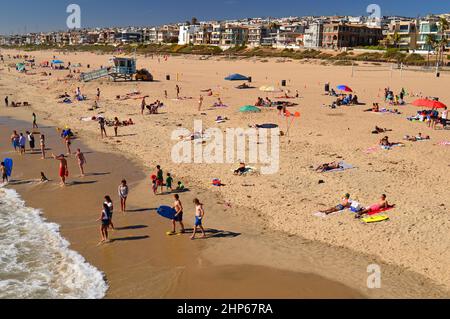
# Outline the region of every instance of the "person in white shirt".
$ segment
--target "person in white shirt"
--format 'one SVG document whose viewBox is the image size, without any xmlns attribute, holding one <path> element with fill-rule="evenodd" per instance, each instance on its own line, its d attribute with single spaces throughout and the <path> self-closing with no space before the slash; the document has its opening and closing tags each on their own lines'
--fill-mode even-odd
<svg viewBox="0 0 450 319">
<path fill-rule="evenodd" d="M 443 126 L 445 128 L 447 124 L 448 114 L 448 112 L 447 107 L 445 107 L 443 112 L 442 113 L 441 119 L 441 123 Z"/>
</svg>

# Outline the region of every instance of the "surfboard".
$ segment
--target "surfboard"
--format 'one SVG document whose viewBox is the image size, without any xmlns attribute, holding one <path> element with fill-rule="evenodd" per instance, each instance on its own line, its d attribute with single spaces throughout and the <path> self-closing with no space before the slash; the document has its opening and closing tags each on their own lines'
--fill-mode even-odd
<svg viewBox="0 0 450 319">
<path fill-rule="evenodd" d="M 7 159 L 4 159 L 5 166 L 6 168 L 6 172 L 8 177 L 11 177 L 12 172 L 13 168 L 13 160 L 9 158 L 5 158 Z"/>
<path fill-rule="evenodd" d="M 368 223 L 375 223 L 389 220 L 389 217 L 385 215 L 375 215 L 377 216 L 373 216 L 366 218 L 362 219 L 363 222 Z"/>
<path fill-rule="evenodd" d="M 160 206 L 157 211 L 158 214 L 163 217 L 168 219 L 172 220 L 175 218 L 176 212 L 172 207 L 166 206 Z"/>
</svg>

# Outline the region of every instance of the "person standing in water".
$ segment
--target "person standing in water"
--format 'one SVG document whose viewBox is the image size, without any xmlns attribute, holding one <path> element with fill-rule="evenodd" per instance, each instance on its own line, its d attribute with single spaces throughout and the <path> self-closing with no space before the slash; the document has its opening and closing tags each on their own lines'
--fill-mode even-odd
<svg viewBox="0 0 450 319">
<path fill-rule="evenodd" d="M 6 183 L 4 182 L 9 183 L 8 175 L 7 174 L 7 170 L 4 162 L 1 162 L 1 166 L 0 166 L 2 177 L 2 182 L 4 183 Z"/>
<path fill-rule="evenodd" d="M 42 133 L 40 136 L 40 143 L 41 153 L 42 155 L 41 159 L 45 159 L 46 158 L 46 154 L 45 152 L 46 148 L 45 141 L 45 137 Z"/>
<path fill-rule="evenodd" d="M 120 126 L 120 122 L 117 116 L 116 118 L 115 116 L 114 121 L 114 127 L 115 137 L 118 137 L 118 129 Z"/>
<path fill-rule="evenodd" d="M 52 157 L 60 162 L 59 175 L 59 176 L 61 180 L 61 186 L 66 186 L 66 178 L 69 176 L 68 165 L 65 155 L 62 154 L 58 156 L 56 156 L 53 154 L 52 153 Z"/>
<path fill-rule="evenodd" d="M 35 129 L 38 129 L 39 128 L 37 124 L 37 117 L 35 113 L 32 114 L 33 122 L 33 129 L 37 128 Z"/>
<path fill-rule="evenodd" d="M 199 106 L 198 111 L 201 111 L 202 109 L 204 99 L 203 95 L 200 95 L 199 102 Z"/>
<path fill-rule="evenodd" d="M 76 156 L 78 163 L 79 169 L 80 167 L 81 177 L 83 177 L 85 176 L 84 165 L 87 164 L 86 157 L 85 159 L 84 153 L 82 153 L 80 149 L 77 149 Z"/>
<path fill-rule="evenodd" d="M 26 141 L 27 141 L 23 134 L 24 133 L 20 133 L 19 139 L 20 153 L 22 155 L 24 155 L 26 151 Z"/>
<path fill-rule="evenodd" d="M 110 196 L 109 195 L 105 196 L 105 200 L 104 204 L 106 204 L 108 206 L 109 210 L 109 214 L 110 226 L 112 230 L 116 230 L 115 229 L 113 222 L 113 209 L 114 209 L 112 200 Z"/>
<path fill-rule="evenodd" d="M 203 226 L 203 221 L 205 214 L 204 207 L 203 209 L 203 204 L 197 198 L 193 201 L 196 207 L 195 210 L 195 224 L 193 234 L 190 240 L 194 240 L 196 238 L 196 234 L 199 227 L 202 233 L 202 238 L 206 238 L 206 235 Z"/>
<path fill-rule="evenodd" d="M 19 140 L 20 136 L 18 134 L 16 130 L 14 130 L 12 135 L 11 136 L 11 142 L 13 147 L 16 152 L 19 151 L 20 151 L 20 147 Z"/>
<path fill-rule="evenodd" d="M 99 124 L 101 132 L 101 136 L 103 140 L 104 137 L 107 137 L 106 129 L 105 127 L 106 123 L 104 118 L 102 117 L 100 117 L 99 120 Z"/>
<path fill-rule="evenodd" d="M 104 243 L 108 241 L 108 229 L 110 225 L 110 214 L 108 205 L 104 202 L 100 217 L 97 221 L 101 221 L 101 230 L 100 228 L 101 234 L 101 240 L 100 244 Z"/>
<path fill-rule="evenodd" d="M 118 188 L 118 194 L 120 198 L 121 204 L 121 209 L 122 213 L 126 212 L 126 203 L 129 192 L 129 189 L 127 185 L 127 181 L 126 180 L 122 180 L 122 181 Z"/>
</svg>

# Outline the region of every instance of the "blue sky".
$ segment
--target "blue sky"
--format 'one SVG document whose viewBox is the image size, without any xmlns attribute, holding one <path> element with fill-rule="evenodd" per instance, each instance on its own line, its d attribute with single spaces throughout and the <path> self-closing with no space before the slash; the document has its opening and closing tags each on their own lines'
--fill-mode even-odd
<svg viewBox="0 0 450 319">
<path fill-rule="evenodd" d="M 66 21 L 67 17 L 66 8 L 70 3 L 80 4 L 82 11 L 82 27 L 144 25 L 152 25 L 189 20 L 194 16 L 201 20 L 254 17 L 259 16 L 270 16 L 277 17 L 293 15 L 329 15 L 338 14 L 361 15 L 366 14 L 366 7 L 372 3 L 380 4 L 383 15 L 399 15 L 412 16 L 425 15 L 429 13 L 450 13 L 450 1 L 446 0 L 306 0 L 164 0 L 127 0 L 123 1 L 111 0 L 14 0 L 0 0 L 0 34 L 18 33 L 66 29 Z"/>
</svg>

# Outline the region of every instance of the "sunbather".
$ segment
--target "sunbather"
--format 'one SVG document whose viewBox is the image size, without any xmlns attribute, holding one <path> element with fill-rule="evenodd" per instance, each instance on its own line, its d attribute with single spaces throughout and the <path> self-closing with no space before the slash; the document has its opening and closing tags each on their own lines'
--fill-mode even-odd
<svg viewBox="0 0 450 319">
<path fill-rule="evenodd" d="M 333 163 L 327 163 L 323 164 L 316 168 L 316 171 L 319 172 L 324 172 L 332 170 L 341 168 L 341 164 L 336 162 L 331 162 Z"/>
<path fill-rule="evenodd" d="M 393 208 L 396 206 L 394 205 L 390 205 L 387 200 L 387 198 L 385 194 L 382 194 L 380 200 L 380 202 L 371 206 L 367 208 L 362 210 L 355 215 L 355 218 L 360 218 L 364 215 L 376 212 L 378 212 L 385 209 Z"/>
<path fill-rule="evenodd" d="M 327 215 L 344 210 L 350 207 L 352 203 L 352 202 L 350 199 L 350 194 L 346 193 L 348 194 L 343 195 L 345 196 L 341 199 L 341 203 L 336 206 L 326 210 L 320 211 L 320 213 L 323 213 Z"/>
<path fill-rule="evenodd" d="M 412 136 L 406 135 L 404 138 L 404 140 L 415 142 L 418 141 L 429 140 L 430 138 L 430 136 L 429 135 L 425 136 L 422 136 L 422 133 L 420 133 L 416 136 Z"/>
<path fill-rule="evenodd" d="M 376 134 L 388 132 L 392 131 L 391 129 L 381 128 L 380 128 L 377 126 L 376 126 L 374 131 L 371 132 L 374 134 Z"/>
</svg>

